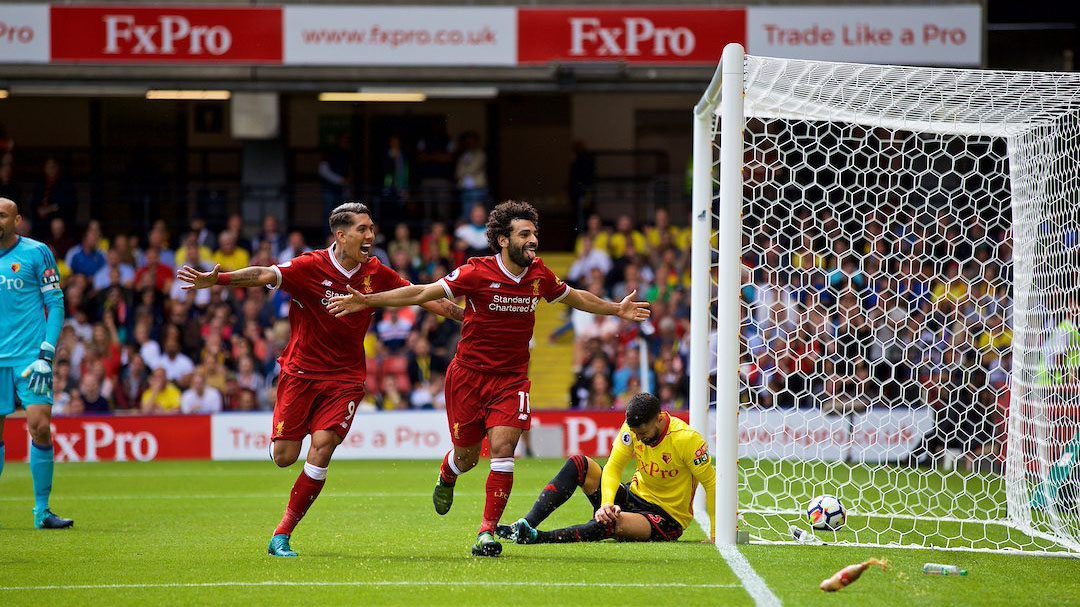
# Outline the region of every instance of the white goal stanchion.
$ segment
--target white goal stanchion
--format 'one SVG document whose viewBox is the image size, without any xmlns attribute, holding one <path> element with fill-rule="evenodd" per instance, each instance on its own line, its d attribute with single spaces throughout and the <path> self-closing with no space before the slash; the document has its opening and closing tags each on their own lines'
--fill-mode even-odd
<svg viewBox="0 0 1080 607">
<path fill-rule="evenodd" d="M 826 543 L 1080 555 L 1080 74 L 1033 73 L 846 64 L 749 56 L 735 43 L 727 47 L 716 75 L 694 111 L 691 394 L 691 425 L 713 436 L 707 406 L 714 405 L 718 495 L 717 543 L 735 544 L 738 528 L 756 542 L 791 542 L 790 524 L 807 529 L 805 506 L 817 495 L 836 495 L 847 509 L 847 524 L 838 531 L 814 532 Z"/>
</svg>

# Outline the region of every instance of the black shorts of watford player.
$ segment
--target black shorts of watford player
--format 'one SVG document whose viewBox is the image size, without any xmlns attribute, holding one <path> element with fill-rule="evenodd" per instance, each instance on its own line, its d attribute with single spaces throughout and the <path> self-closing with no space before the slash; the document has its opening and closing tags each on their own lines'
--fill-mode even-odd
<svg viewBox="0 0 1080 607">
<path fill-rule="evenodd" d="M 518 544 L 586 542 L 612 538 L 627 541 L 672 541 L 678 539 L 694 518 L 692 507 L 694 494 L 698 483 L 705 489 L 709 517 L 715 531 L 715 475 L 704 438 L 686 423 L 661 410 L 659 399 L 651 394 L 641 392 L 632 398 L 626 410 L 626 420 L 615 439 L 607 464 L 602 468 L 590 458 L 579 455 L 570 457 L 559 472 L 543 489 L 529 513 L 512 524 L 496 527 L 497 534 Z M 546 531 L 540 530 L 538 526 L 580 488 L 589 500 L 593 511 L 593 519 L 583 524 Z M 630 483 L 621 484 L 623 469 L 632 458 L 636 463 L 636 471 Z"/>
</svg>

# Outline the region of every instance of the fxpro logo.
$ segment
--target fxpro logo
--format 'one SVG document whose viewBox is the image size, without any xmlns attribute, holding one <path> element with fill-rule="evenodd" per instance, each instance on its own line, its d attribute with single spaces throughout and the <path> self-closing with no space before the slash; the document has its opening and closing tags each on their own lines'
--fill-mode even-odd
<svg viewBox="0 0 1080 607">
<path fill-rule="evenodd" d="M 25 284 L 24 279 L 15 277 L 6 277 L 0 274 L 0 288 L 7 290 L 20 290 L 24 288 Z"/>
<path fill-rule="evenodd" d="M 105 15 L 106 37 L 105 54 L 164 55 L 198 55 L 207 54 L 217 56 L 227 53 L 233 45 L 233 33 L 224 25 L 193 25 L 189 19 L 180 15 L 161 15 L 152 23 L 136 23 L 135 15 Z"/>
<path fill-rule="evenodd" d="M 591 17 L 570 17 L 571 35 L 571 45 L 570 54 L 574 56 L 638 56 L 645 54 L 656 57 L 676 56 L 683 57 L 692 53 L 695 49 L 696 39 L 693 32 L 687 27 L 657 27 L 652 20 L 642 17 L 628 17 L 621 19 L 621 25 L 617 26 L 605 27 L 599 18 Z"/>
<path fill-rule="evenodd" d="M 151 433 L 146 431 L 132 432 L 118 432 L 109 423 L 95 422 L 86 422 L 81 424 L 81 431 L 71 432 L 58 432 L 56 426 L 52 424 L 52 434 L 56 450 L 56 462 L 99 461 L 103 459 L 118 461 L 149 461 L 155 458 L 159 449 L 158 439 Z"/>
<path fill-rule="evenodd" d="M 660 465 L 655 462 L 650 462 L 647 464 L 642 463 L 637 467 L 637 471 L 654 477 L 658 476 L 663 479 L 675 478 L 679 473 L 679 469 L 663 469 Z"/>
</svg>

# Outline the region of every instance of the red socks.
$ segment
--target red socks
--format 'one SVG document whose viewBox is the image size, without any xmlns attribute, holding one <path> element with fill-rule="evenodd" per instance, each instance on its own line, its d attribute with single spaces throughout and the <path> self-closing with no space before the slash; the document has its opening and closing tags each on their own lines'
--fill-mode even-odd
<svg viewBox="0 0 1080 607">
<path fill-rule="evenodd" d="M 513 483 L 514 458 L 491 458 L 491 470 L 487 479 L 486 488 L 486 499 L 480 532 L 488 531 L 493 532 L 503 513 L 510 495 Z"/>
<path fill-rule="evenodd" d="M 454 462 L 454 450 L 452 449 L 445 455 L 440 468 L 440 478 L 445 485 L 454 485 L 456 482 L 456 478 L 460 475 L 460 471 Z"/>
<path fill-rule="evenodd" d="M 305 462 L 304 467 L 293 486 L 285 513 L 281 521 L 275 530 L 273 534 L 291 534 L 293 530 L 306 513 L 323 488 L 327 473 L 327 468 L 321 468 Z"/>
</svg>

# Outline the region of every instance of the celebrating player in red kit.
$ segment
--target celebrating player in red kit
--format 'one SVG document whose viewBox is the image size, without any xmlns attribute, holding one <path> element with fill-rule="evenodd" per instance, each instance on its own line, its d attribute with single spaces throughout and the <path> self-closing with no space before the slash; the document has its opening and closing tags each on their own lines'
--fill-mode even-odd
<svg viewBox="0 0 1080 607">
<path fill-rule="evenodd" d="M 339 317 L 372 307 L 413 305 L 446 297 L 467 299 L 461 339 L 445 378 L 446 409 L 454 449 L 444 458 L 433 497 L 436 511 L 443 515 L 451 508 L 456 477 L 476 466 L 485 434 L 490 441 L 491 458 L 482 523 L 472 553 L 479 556 L 498 556 L 503 548 L 493 535 L 512 489 L 515 449 L 522 432 L 531 426 L 528 367 L 536 307 L 541 297 L 552 303 L 562 301 L 575 308 L 596 314 L 613 315 L 639 322 L 649 317 L 649 303 L 632 301 L 633 292 L 617 304 L 564 284 L 537 256 L 538 212 L 529 203 L 508 201 L 493 208 L 487 224 L 487 241 L 497 255 L 473 258 L 440 281 L 426 285 L 413 285 L 371 295 L 349 288 L 351 295 L 330 298 L 328 309 Z"/>
<path fill-rule="evenodd" d="M 178 278 L 189 283 L 184 289 L 207 288 L 214 285 L 241 287 L 264 286 L 285 289 L 292 297 L 289 313 L 291 337 L 279 360 L 281 369 L 272 428 L 273 461 L 284 468 L 298 460 L 302 440 L 309 434 L 312 438 L 305 464 L 291 491 L 287 509 L 269 544 L 268 553 L 277 556 L 297 556 L 289 544 L 290 534 L 323 488 L 332 454 L 348 432 L 357 406 L 365 395 L 366 361 L 362 340 L 372 321 L 372 312 L 340 319 L 327 312 L 328 299 L 345 291 L 375 293 L 411 284 L 370 254 L 376 234 L 369 209 L 363 204 L 350 201 L 333 209 L 328 222 L 336 241 L 328 248 L 304 253 L 290 261 L 267 267 L 248 267 L 232 272 L 220 272 L 217 266 L 207 274 L 186 266 L 176 273 Z M 439 315 L 461 320 L 464 312 L 450 301 L 431 299 L 423 307 Z"/>
</svg>

